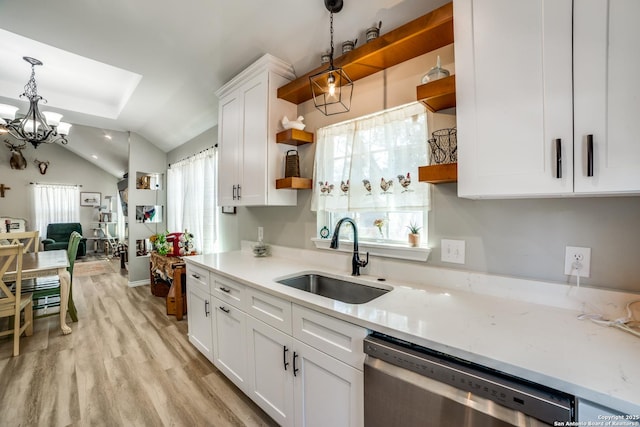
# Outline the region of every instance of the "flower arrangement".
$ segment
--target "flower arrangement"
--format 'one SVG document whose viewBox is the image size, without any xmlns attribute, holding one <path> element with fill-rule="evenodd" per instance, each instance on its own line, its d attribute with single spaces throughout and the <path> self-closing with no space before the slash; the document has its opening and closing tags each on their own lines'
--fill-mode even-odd
<svg viewBox="0 0 640 427">
<path fill-rule="evenodd" d="M 153 245 L 154 248 L 158 254 L 163 255 L 167 255 L 172 247 L 171 243 L 167 241 L 167 232 L 159 233 L 151 236 L 149 239 Z"/>
<path fill-rule="evenodd" d="M 384 225 L 384 219 L 380 218 L 374 220 L 373 225 L 377 227 L 380 233 L 381 237 L 384 237 L 383 230 L 382 232 L 382 228 Z"/>
</svg>

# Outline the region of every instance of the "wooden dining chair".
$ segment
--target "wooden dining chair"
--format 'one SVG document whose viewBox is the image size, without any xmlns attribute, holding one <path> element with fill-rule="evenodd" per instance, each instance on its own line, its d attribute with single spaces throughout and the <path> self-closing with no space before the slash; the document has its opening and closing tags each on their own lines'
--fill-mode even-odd
<svg viewBox="0 0 640 427">
<path fill-rule="evenodd" d="M 34 279 L 30 284 L 30 288 L 25 287 L 24 292 L 32 292 L 32 296 L 35 310 L 58 306 L 60 305 L 60 281 L 58 276 L 52 276 Z M 73 231 L 70 236 L 67 251 L 69 266 L 67 269 L 70 275 L 68 312 L 73 322 L 78 321 L 76 308 L 72 297 L 73 285 L 73 269 L 80 241 L 82 240 L 82 235 L 75 231 Z M 59 314 L 56 312 L 36 316 L 39 317 L 46 317 L 52 315 Z"/>
<path fill-rule="evenodd" d="M 28 252 L 37 253 L 39 250 L 40 243 L 39 236 L 39 231 L 34 231 L 16 232 L 4 233 L 0 233 L 0 239 L 6 239 L 10 243 L 8 244 L 14 245 L 22 243 L 24 247 L 23 249 L 24 253 L 30 253 Z"/>
<path fill-rule="evenodd" d="M 0 336 L 13 335 L 14 342 L 13 349 L 13 356 L 19 356 L 19 343 L 20 337 L 24 332 L 27 337 L 33 335 L 33 306 L 31 294 L 22 295 L 22 260 L 24 247 L 21 243 L 17 245 L 8 245 L 0 246 L 0 318 L 7 317 L 13 317 L 13 321 L 8 324 L 13 326 L 4 331 L 0 331 Z M 24 320 L 21 322 L 21 315 L 24 311 Z M 15 271 L 15 273 L 6 273 Z"/>
</svg>

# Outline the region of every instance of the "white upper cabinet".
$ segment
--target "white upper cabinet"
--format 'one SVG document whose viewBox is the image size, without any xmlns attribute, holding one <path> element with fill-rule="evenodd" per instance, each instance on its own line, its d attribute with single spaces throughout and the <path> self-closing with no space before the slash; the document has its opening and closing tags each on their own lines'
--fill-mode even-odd
<svg viewBox="0 0 640 427">
<path fill-rule="evenodd" d="M 275 142 L 278 125 L 285 115 L 290 118 L 297 116 L 297 108 L 295 104 L 277 98 L 277 89 L 294 78 L 292 66 L 270 55 L 266 54 L 226 84 L 216 92 L 219 102 L 218 144 L 219 148 L 218 203 L 222 206 L 245 206 L 296 205 L 297 195 L 295 190 L 276 190 L 276 179 L 284 175 L 284 159 L 287 147 Z"/>
<path fill-rule="evenodd" d="M 637 21 L 640 16 L 640 0 L 576 0 L 574 5 L 574 78 L 575 144 L 575 193 L 636 193 L 640 191 L 640 56 L 638 52 L 640 41 L 640 26 Z M 590 177 L 588 135 L 592 135 L 592 169 Z"/>
<path fill-rule="evenodd" d="M 640 61 L 632 48 L 640 42 L 640 31 L 632 22 L 638 15 L 639 1 L 629 0 L 454 0 L 458 155 L 458 194 L 462 197 L 480 198 L 533 197 L 640 191 L 639 167 L 631 168 L 640 162 L 640 144 L 633 144 L 632 134 L 639 135 L 640 121 L 632 119 L 640 112 L 638 73 Z M 587 177 L 587 134 L 593 134 L 593 177 Z"/>
<path fill-rule="evenodd" d="M 571 0 L 455 0 L 454 5 L 458 156 L 458 194 L 462 197 L 492 197 L 571 193 L 572 189 L 572 153 L 571 32 Z M 560 139 L 560 162 L 556 161 L 556 139 Z M 560 174 L 555 170 L 560 164 Z"/>
</svg>

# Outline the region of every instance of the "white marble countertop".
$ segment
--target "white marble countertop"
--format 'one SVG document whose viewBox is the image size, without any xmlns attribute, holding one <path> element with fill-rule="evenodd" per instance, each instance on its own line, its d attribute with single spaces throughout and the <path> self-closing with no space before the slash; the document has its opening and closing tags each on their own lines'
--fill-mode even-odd
<svg viewBox="0 0 640 427">
<path fill-rule="evenodd" d="M 282 250 L 269 257 L 259 258 L 246 251 L 186 257 L 186 261 L 209 269 L 221 275 L 344 320 L 548 386 L 632 415 L 640 415 L 640 338 L 616 329 L 599 326 L 590 321 L 578 320 L 579 310 L 523 301 L 513 298 L 513 289 L 504 289 L 510 298 L 483 294 L 474 288 L 470 291 L 473 275 L 428 267 L 416 271 L 401 264 L 396 267 L 382 266 L 377 270 L 385 270 L 386 281 L 379 283 L 380 271 L 374 271 L 375 276 L 363 275 L 359 279 L 377 286 L 393 287 L 392 291 L 368 303 L 355 305 L 343 303 L 278 284 L 273 280 L 305 271 L 316 271 L 345 276 L 349 278 L 348 257 L 330 258 L 315 251 Z M 621 300 L 640 299 L 640 295 L 581 290 L 591 300 L 612 299 L 602 304 L 620 310 Z M 554 291 L 567 293 L 562 284 L 549 284 Z M 526 280 L 495 277 L 497 283 Z M 455 284 L 457 279 L 469 281 L 464 286 Z M 520 289 L 523 295 L 532 294 L 531 289 Z M 400 281 L 395 281 L 395 272 L 399 277 L 406 276 Z M 491 275 L 481 280 L 491 282 Z M 547 284 L 539 284 L 542 292 Z M 617 317 L 627 315 L 621 311 Z"/>
</svg>

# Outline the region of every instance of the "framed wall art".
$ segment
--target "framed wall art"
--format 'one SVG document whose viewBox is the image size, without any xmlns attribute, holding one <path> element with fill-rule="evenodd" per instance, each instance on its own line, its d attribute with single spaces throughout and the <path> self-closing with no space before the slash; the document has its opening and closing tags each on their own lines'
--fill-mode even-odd
<svg viewBox="0 0 640 427">
<path fill-rule="evenodd" d="M 80 192 L 80 206 L 97 207 L 101 205 L 101 193 L 97 192 Z"/>
</svg>

